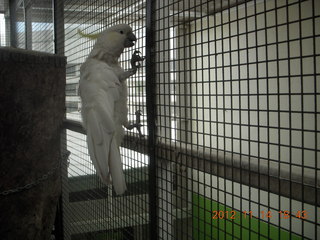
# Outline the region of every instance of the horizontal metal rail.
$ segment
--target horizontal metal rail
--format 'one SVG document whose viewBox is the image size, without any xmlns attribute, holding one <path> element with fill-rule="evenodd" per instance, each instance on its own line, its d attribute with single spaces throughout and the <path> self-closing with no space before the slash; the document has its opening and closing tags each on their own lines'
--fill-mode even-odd
<svg viewBox="0 0 320 240">
<path fill-rule="evenodd" d="M 311 177 L 304 177 L 303 180 L 299 174 L 294 174 L 275 168 L 271 168 L 262 164 L 257 165 L 261 159 L 254 157 L 245 156 L 235 153 L 231 153 L 204 148 L 190 149 L 191 148 L 176 147 L 168 142 L 163 142 L 159 140 L 156 145 L 156 157 L 158 161 L 167 161 L 172 162 L 180 166 L 184 166 L 193 169 L 230 180 L 238 183 L 247 185 L 258 189 L 263 190 L 296 200 L 315 205 L 320 206 L 320 186 L 319 179 L 315 179 Z M 122 146 L 128 149 L 136 151 L 140 153 L 148 154 L 147 138 L 141 138 L 137 135 L 126 135 Z M 65 120 L 64 124 L 64 128 L 80 133 L 85 134 L 87 133 L 80 122 L 71 120 Z"/>
</svg>

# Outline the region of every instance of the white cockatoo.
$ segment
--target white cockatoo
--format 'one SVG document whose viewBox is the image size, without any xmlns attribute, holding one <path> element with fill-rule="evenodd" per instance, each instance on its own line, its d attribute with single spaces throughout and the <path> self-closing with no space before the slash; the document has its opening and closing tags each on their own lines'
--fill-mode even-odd
<svg viewBox="0 0 320 240">
<path fill-rule="evenodd" d="M 131 129 L 136 126 L 129 124 L 127 116 L 128 112 L 127 101 L 127 88 L 126 79 L 135 74 L 138 66 L 132 63 L 133 68 L 127 71 L 122 68 L 119 63 L 119 58 L 125 48 L 132 47 L 137 39 L 129 25 L 123 24 L 119 24 L 111 27 L 96 35 L 86 35 L 80 32 L 82 36 L 98 39 L 88 57 L 81 67 L 80 72 L 80 82 L 79 89 L 82 105 L 81 110 L 83 125 L 87 133 L 87 143 L 90 156 L 97 173 L 105 184 L 113 184 L 116 194 L 122 194 L 126 191 L 126 187 L 119 147 L 124 136 L 124 127 Z"/>
</svg>

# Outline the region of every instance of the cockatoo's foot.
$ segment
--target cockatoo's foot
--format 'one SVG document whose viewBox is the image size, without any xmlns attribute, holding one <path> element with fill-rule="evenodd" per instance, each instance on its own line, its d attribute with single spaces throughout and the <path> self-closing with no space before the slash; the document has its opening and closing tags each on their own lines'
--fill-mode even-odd
<svg viewBox="0 0 320 240">
<path fill-rule="evenodd" d="M 130 124 L 125 127 L 129 130 L 133 130 L 135 128 L 141 128 L 142 125 L 139 123 L 133 123 L 135 124 Z"/>
<path fill-rule="evenodd" d="M 132 129 L 136 128 L 139 134 L 139 137 L 140 139 L 144 137 L 144 135 L 142 133 L 141 128 L 143 125 L 139 123 L 133 123 L 135 124 L 130 124 L 126 126 L 125 127 L 129 130 L 134 130 Z"/>
<path fill-rule="evenodd" d="M 131 63 L 132 68 L 122 73 L 119 77 L 120 81 L 123 81 L 127 79 L 135 74 L 136 74 L 137 70 L 141 65 L 139 62 L 144 60 L 146 58 L 139 55 L 140 51 L 134 51 L 134 52 L 132 56 Z"/>
<path fill-rule="evenodd" d="M 137 123 L 129 124 L 126 126 L 125 127 L 129 130 L 134 130 L 132 129 L 136 128 L 139 134 L 139 137 L 142 138 L 143 136 L 142 131 L 141 133 L 141 128 L 143 125 L 141 123 L 141 118 L 142 112 L 143 111 L 139 110 L 135 112 L 136 118 L 136 122 Z"/>
<path fill-rule="evenodd" d="M 140 62 L 145 60 L 145 57 L 140 56 L 140 55 L 138 54 L 142 52 L 135 50 L 132 56 L 131 61 L 131 65 L 133 69 L 138 69 L 141 65 L 141 63 Z"/>
</svg>

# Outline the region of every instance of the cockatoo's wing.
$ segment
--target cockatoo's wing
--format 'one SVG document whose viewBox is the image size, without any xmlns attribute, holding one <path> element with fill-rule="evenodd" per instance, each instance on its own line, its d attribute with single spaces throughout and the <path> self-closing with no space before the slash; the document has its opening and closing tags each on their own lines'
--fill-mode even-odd
<svg viewBox="0 0 320 240">
<path fill-rule="evenodd" d="M 112 181 L 116 194 L 122 194 L 126 189 L 125 179 L 124 177 L 118 143 L 116 141 L 115 135 L 114 108 L 114 104 L 119 98 L 118 79 L 108 65 L 99 61 L 93 60 L 88 60 L 81 68 L 80 91 L 80 95 L 82 99 L 82 111 L 83 123 L 87 133 L 87 141 L 89 153 L 95 168 L 102 181 L 106 184 L 110 184 Z"/>
</svg>

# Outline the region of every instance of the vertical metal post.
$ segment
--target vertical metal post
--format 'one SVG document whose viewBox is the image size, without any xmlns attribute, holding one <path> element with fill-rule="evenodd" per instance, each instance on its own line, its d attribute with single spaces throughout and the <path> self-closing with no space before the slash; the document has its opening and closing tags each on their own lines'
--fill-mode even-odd
<svg viewBox="0 0 320 240">
<path fill-rule="evenodd" d="M 25 34 L 26 42 L 25 40 L 26 45 L 26 49 L 31 50 L 32 50 L 32 1 L 29 1 L 27 5 L 26 3 L 25 10 Z"/>
<path fill-rule="evenodd" d="M 15 0 L 11 0 L 13 1 L 9 1 L 9 5 L 10 21 L 10 46 L 13 47 L 17 47 L 17 30 L 16 26 L 17 18 L 16 13 L 17 5 L 17 1 Z"/>
<path fill-rule="evenodd" d="M 61 177 L 62 191 L 57 208 L 57 213 L 56 218 L 58 222 L 59 226 L 58 225 L 59 231 L 56 237 L 58 237 L 62 240 L 69 240 L 71 239 L 71 235 L 69 230 L 70 228 L 70 218 L 69 220 L 70 215 L 69 194 L 69 190 L 70 188 L 68 184 L 68 167 L 69 163 L 67 158 L 63 159 L 62 158 L 61 169 Z M 61 156 L 64 156 L 67 152 L 67 148 L 66 129 L 64 129 L 61 133 L 60 138 L 61 144 L 60 142 L 61 148 Z"/>
<path fill-rule="evenodd" d="M 65 52 L 64 47 L 65 42 L 64 25 L 64 1 L 62 0 L 53 0 L 53 10 L 54 34 L 54 51 L 55 53 L 60 55 L 64 55 Z"/>
<path fill-rule="evenodd" d="M 177 103 L 180 108 L 179 113 L 179 117 L 177 121 L 177 129 L 179 129 L 177 136 L 177 140 L 182 143 L 189 143 L 190 137 L 190 122 L 186 119 L 191 119 L 192 113 L 192 108 L 187 107 L 191 105 L 191 99 L 187 95 L 191 88 L 191 77 L 189 73 L 188 74 L 188 69 L 190 65 L 190 54 L 189 45 L 190 45 L 188 36 L 189 30 L 189 26 L 187 23 L 177 28 L 177 35 L 178 37 L 176 41 L 179 62 L 178 67 L 178 71 L 177 84 L 176 88 L 178 89 L 177 96 Z"/>
<path fill-rule="evenodd" d="M 55 224 L 55 236 L 56 240 L 62 240 L 64 239 L 63 230 L 63 224 L 62 211 L 63 204 L 62 197 L 60 197 L 59 200 L 56 211 L 56 216 L 54 226 Z"/>
<path fill-rule="evenodd" d="M 174 231 L 173 227 L 174 223 L 173 214 L 173 188 L 172 184 L 173 180 L 173 169 L 172 165 L 168 162 L 163 161 L 156 165 L 159 166 L 157 184 L 159 187 L 158 191 L 159 197 L 159 202 L 158 206 L 159 209 L 158 214 L 160 221 L 158 222 L 159 234 L 159 239 L 163 239 L 170 240 L 174 239 Z"/>
<path fill-rule="evenodd" d="M 156 134 L 155 118 L 156 114 L 155 109 L 155 80 L 153 60 L 154 60 L 154 30 L 152 14 L 154 1 L 150 0 L 147 0 L 146 13 L 146 80 L 146 93 L 147 113 L 148 137 L 149 159 L 149 170 L 148 168 L 149 176 L 149 217 L 150 221 L 149 228 L 149 239 L 158 239 L 158 231 L 157 206 L 158 208 L 157 199 L 157 187 L 156 168 L 155 145 L 155 132 Z"/>
<path fill-rule="evenodd" d="M 53 0 L 53 7 L 52 5 L 53 13 L 54 35 L 54 54 L 65 55 L 64 46 L 65 42 L 64 33 L 64 0 Z M 64 228 L 69 229 L 69 221 L 64 219 L 64 214 L 69 211 L 69 206 L 64 210 L 64 203 L 67 204 L 69 203 L 69 193 L 67 188 L 62 183 L 62 190 L 65 194 L 61 194 L 57 208 L 56 223 L 57 232 L 56 236 L 58 240 L 66 240 L 71 238 L 69 231 L 64 232 Z M 60 137 L 61 145 L 61 155 L 63 156 L 67 151 L 66 130 L 62 129 Z M 61 167 L 61 183 L 67 182 L 68 174 L 68 163 L 66 158 Z"/>
</svg>

